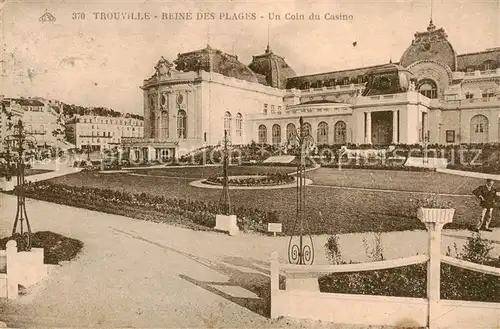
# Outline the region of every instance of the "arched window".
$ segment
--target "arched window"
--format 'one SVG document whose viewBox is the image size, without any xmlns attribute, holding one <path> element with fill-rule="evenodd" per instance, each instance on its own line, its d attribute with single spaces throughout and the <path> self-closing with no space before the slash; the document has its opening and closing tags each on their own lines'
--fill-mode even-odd
<svg viewBox="0 0 500 329">
<path fill-rule="evenodd" d="M 334 129 L 334 142 L 338 144 L 344 144 L 346 141 L 346 123 L 343 121 L 339 121 L 335 124 Z"/>
<path fill-rule="evenodd" d="M 227 135 L 230 136 L 231 136 L 231 113 L 226 111 L 224 115 L 224 130 L 227 131 Z"/>
<path fill-rule="evenodd" d="M 425 80 L 420 81 L 418 85 L 418 91 L 423 95 L 427 97 L 432 99 L 436 99 L 437 97 L 437 88 L 436 84 L 433 80 L 427 79 L 423 79 Z"/>
<path fill-rule="evenodd" d="M 327 144 L 328 142 L 328 124 L 325 122 L 323 121 L 318 124 L 317 139 L 317 143 L 320 144 Z"/>
<path fill-rule="evenodd" d="M 258 142 L 262 144 L 267 143 L 267 127 L 263 124 L 258 127 Z"/>
<path fill-rule="evenodd" d="M 302 126 L 304 136 L 311 136 L 312 128 L 310 124 L 306 122 L 307 123 L 303 123 L 303 128 Z"/>
<path fill-rule="evenodd" d="M 486 143 L 488 142 L 489 122 L 487 118 L 483 115 L 477 115 L 473 117 L 472 117 L 471 121 L 470 138 L 470 143 Z"/>
<path fill-rule="evenodd" d="M 297 132 L 296 129 L 295 125 L 293 123 L 289 123 L 286 128 L 286 132 L 287 140 L 290 144 L 294 145 L 296 143 L 296 139 L 295 137 Z"/>
<path fill-rule="evenodd" d="M 280 125 L 276 124 L 275 123 L 272 127 L 272 143 L 276 145 L 281 143 L 281 129 Z"/>
<path fill-rule="evenodd" d="M 187 119 L 186 112 L 183 110 L 179 110 L 177 116 L 177 126 L 178 138 L 181 139 L 186 139 L 187 135 Z"/>
<path fill-rule="evenodd" d="M 242 136 L 242 117 L 241 113 L 237 113 L 236 118 L 236 135 L 238 136 Z"/>
</svg>

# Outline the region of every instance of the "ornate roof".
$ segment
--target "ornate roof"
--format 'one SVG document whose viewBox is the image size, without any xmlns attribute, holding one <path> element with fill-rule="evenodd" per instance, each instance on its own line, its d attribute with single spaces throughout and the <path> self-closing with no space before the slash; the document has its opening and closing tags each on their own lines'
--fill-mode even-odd
<svg viewBox="0 0 500 329">
<path fill-rule="evenodd" d="M 379 65 L 361 68 L 350 69 L 309 75 L 299 76 L 292 78 L 288 79 L 286 84 L 286 88 L 289 89 L 293 88 L 302 89 L 304 88 L 304 84 L 308 83 L 312 87 L 315 85 L 319 87 L 319 83 L 322 86 L 327 86 L 335 84 L 340 84 L 344 79 L 348 79 L 350 83 L 358 83 L 358 78 L 361 78 L 364 83 L 366 80 L 365 75 L 374 68 L 378 68 L 384 66 L 385 65 Z"/>
<path fill-rule="evenodd" d="M 284 58 L 280 56 L 273 53 L 268 45 L 263 55 L 253 56 L 252 62 L 249 64 L 249 68 L 254 72 L 265 76 L 267 84 L 273 87 L 283 89 L 286 87 L 286 80 L 292 77 L 295 77 L 296 75 L 295 71 L 287 64 Z"/>
<path fill-rule="evenodd" d="M 237 56 L 228 54 L 216 49 L 212 49 L 209 45 L 205 48 L 200 50 L 179 54 L 177 58 L 174 62 L 176 66 L 175 70 L 187 72 L 203 70 L 209 72 L 215 72 L 226 76 L 257 83 L 259 82 L 257 76 L 245 65 L 239 61 Z"/>
<path fill-rule="evenodd" d="M 431 20 L 427 29 L 427 31 L 421 32 L 417 32 L 414 34 L 414 38 L 411 44 L 402 55 L 400 62 L 402 66 L 407 67 L 413 63 L 422 60 L 434 60 L 448 65 L 451 70 L 455 71 L 457 67 L 457 55 L 452 46 L 447 39 L 447 35 L 443 28 L 437 29 Z"/>
<path fill-rule="evenodd" d="M 495 63 L 494 68 L 500 67 L 500 46 L 499 48 L 489 49 L 485 51 L 465 54 L 459 55 L 457 57 L 457 62 L 458 66 L 457 71 L 467 71 L 467 68 L 472 68 L 475 70 L 484 70 L 484 64 L 489 62 L 493 64 L 493 62 Z"/>
</svg>

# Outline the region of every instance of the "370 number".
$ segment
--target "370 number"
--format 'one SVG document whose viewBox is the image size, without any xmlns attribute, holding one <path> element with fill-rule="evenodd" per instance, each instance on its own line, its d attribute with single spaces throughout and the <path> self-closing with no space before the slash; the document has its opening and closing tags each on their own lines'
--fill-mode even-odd
<svg viewBox="0 0 500 329">
<path fill-rule="evenodd" d="M 72 19 L 75 20 L 84 20 L 85 18 L 85 13 L 83 12 L 74 12 L 76 13 L 72 13 Z"/>
</svg>

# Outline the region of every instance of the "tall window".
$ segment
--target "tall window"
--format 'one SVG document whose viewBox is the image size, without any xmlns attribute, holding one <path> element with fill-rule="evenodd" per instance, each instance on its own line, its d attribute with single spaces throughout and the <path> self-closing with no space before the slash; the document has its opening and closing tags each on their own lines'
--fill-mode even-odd
<svg viewBox="0 0 500 329">
<path fill-rule="evenodd" d="M 493 70 L 497 68 L 497 62 L 493 60 L 486 60 L 486 61 L 482 63 L 482 68 L 485 70 Z"/>
<path fill-rule="evenodd" d="M 334 142 L 338 144 L 344 144 L 346 141 L 346 125 L 344 121 L 339 121 L 335 124 L 334 129 Z"/>
<path fill-rule="evenodd" d="M 236 135 L 238 136 L 242 136 L 242 117 L 241 113 L 237 113 L 236 116 Z"/>
<path fill-rule="evenodd" d="M 328 143 L 328 124 L 325 122 L 323 121 L 318 124 L 317 139 L 318 144 L 324 144 Z"/>
<path fill-rule="evenodd" d="M 169 121 L 168 112 L 166 111 L 162 111 L 161 114 L 160 125 L 161 123 L 161 134 L 160 138 L 165 139 L 167 139 L 169 136 Z"/>
<path fill-rule="evenodd" d="M 293 123 L 289 123 L 286 128 L 286 134 L 288 142 L 290 142 L 293 146 L 296 142 L 296 138 L 295 137 L 297 132 L 296 129 L 295 125 Z"/>
<path fill-rule="evenodd" d="M 421 81 L 420 80 L 418 89 L 421 94 L 427 97 L 432 99 L 436 99 L 437 97 L 437 88 L 436 84 L 433 80 L 427 79 L 425 79 Z"/>
<path fill-rule="evenodd" d="M 272 143 L 276 145 L 281 143 L 281 129 L 280 125 L 276 124 L 275 123 L 272 127 Z"/>
<path fill-rule="evenodd" d="M 471 121 L 470 138 L 470 142 L 473 143 L 487 143 L 488 141 L 489 123 L 487 117 L 486 117 L 482 115 L 477 115 L 473 117 L 472 117 Z"/>
<path fill-rule="evenodd" d="M 227 135 L 230 136 L 231 136 L 231 115 L 230 113 L 226 111 L 224 115 L 224 130 L 227 131 Z"/>
<path fill-rule="evenodd" d="M 310 124 L 306 122 L 306 123 L 303 124 L 303 128 L 304 136 L 311 136 L 312 128 Z"/>
<path fill-rule="evenodd" d="M 263 107 L 263 114 L 266 115 L 267 115 L 268 111 L 268 104 L 264 104 Z"/>
<path fill-rule="evenodd" d="M 262 144 L 267 143 L 267 129 L 265 125 L 260 125 L 258 128 L 258 142 Z"/>
<path fill-rule="evenodd" d="M 186 112 L 183 110 L 179 110 L 177 116 L 177 124 L 178 138 L 181 139 L 186 139 L 187 135 L 187 130 L 186 132 L 187 124 L 187 119 Z"/>
</svg>

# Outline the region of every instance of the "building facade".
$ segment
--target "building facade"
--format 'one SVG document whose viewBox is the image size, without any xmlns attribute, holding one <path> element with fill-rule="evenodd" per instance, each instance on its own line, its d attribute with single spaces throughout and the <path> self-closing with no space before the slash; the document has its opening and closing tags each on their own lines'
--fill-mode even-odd
<svg viewBox="0 0 500 329">
<path fill-rule="evenodd" d="M 9 99 L 4 98 L 3 95 L 0 95 L 0 104 L 1 108 L 0 115 L 0 152 L 4 152 L 6 150 L 7 146 L 5 142 L 5 137 L 14 133 L 13 125 L 23 118 L 24 111 L 18 103 Z"/>
<path fill-rule="evenodd" d="M 285 144 L 296 130 L 300 116 L 304 117 L 305 127 L 318 144 L 370 144 L 377 145 L 431 143 L 443 144 L 499 142 L 500 90 L 500 48 L 490 49 L 481 52 L 458 55 L 449 41 L 443 28 L 437 28 L 431 21 L 425 31 L 417 32 L 399 62 L 311 75 L 297 76 L 282 57 L 273 53 L 268 46 L 263 54 L 255 56 L 248 66 L 238 61 L 238 57 L 209 48 L 182 54 L 172 63 L 162 57 L 155 67 L 155 74 L 143 82 L 145 125 L 145 139 L 128 139 L 125 147 L 136 150 L 132 153 L 144 159 L 155 159 L 180 155 L 205 145 L 217 145 L 227 129 L 233 144 L 246 144 L 252 141 L 271 144 Z"/>
<path fill-rule="evenodd" d="M 67 133 L 70 142 L 75 144 L 76 148 L 83 149 L 101 150 L 108 149 L 121 145 L 123 138 L 139 138 L 143 137 L 144 131 L 144 121 L 141 119 L 124 115 L 120 117 L 115 117 L 88 115 L 77 115 L 69 120 L 66 124 Z"/>
<path fill-rule="evenodd" d="M 22 112 L 22 119 L 24 127 L 27 133 L 34 137 L 35 140 L 38 147 L 57 147 L 66 146 L 61 140 L 61 133 L 64 129 L 64 122 L 61 110 L 62 104 L 39 98 L 4 98 L 5 101 L 9 103 L 12 108 L 20 109 Z"/>
</svg>

